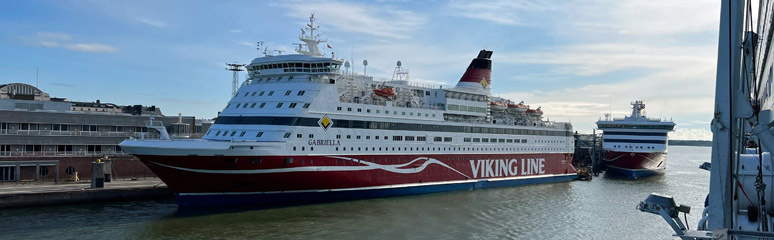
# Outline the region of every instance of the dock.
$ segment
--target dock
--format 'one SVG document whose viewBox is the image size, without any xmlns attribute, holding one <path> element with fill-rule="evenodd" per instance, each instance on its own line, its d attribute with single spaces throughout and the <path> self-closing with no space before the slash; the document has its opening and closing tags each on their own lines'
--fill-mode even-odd
<svg viewBox="0 0 774 240">
<path fill-rule="evenodd" d="M 69 204 L 114 201 L 145 199 L 172 198 L 173 195 L 167 186 L 159 179 L 149 179 L 145 180 L 123 180 L 108 182 L 104 183 L 104 188 L 91 188 L 91 182 L 79 183 L 61 183 L 57 184 L 48 182 L 10 183 L 6 183 L 0 184 L 0 209 L 5 208 L 41 206 L 45 206 L 61 204 Z"/>
</svg>

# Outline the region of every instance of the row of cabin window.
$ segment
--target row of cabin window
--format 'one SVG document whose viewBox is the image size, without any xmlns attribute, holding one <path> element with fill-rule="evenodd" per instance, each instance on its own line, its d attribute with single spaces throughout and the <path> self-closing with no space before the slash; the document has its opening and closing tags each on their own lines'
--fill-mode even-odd
<svg viewBox="0 0 774 240">
<path fill-rule="evenodd" d="M 247 97 L 249 94 L 252 98 L 253 97 L 258 93 L 258 95 L 259 97 L 264 95 L 267 92 L 265 91 L 260 91 L 260 93 L 257 92 L 258 91 L 254 91 L 252 92 L 248 91 L 244 93 L 243 97 Z M 305 90 L 300 90 L 297 92 L 297 96 L 302 96 L 305 94 Z M 287 90 L 284 95 L 284 96 L 288 96 L 291 95 L 292 91 L 293 90 Z M 268 95 L 266 96 L 273 96 L 273 95 L 275 91 L 269 91 Z"/>
<path fill-rule="evenodd" d="M 240 108 L 240 106 L 243 108 L 247 108 L 249 104 L 251 109 L 252 108 L 256 108 L 255 107 L 257 103 L 253 102 L 252 104 L 248 103 L 237 103 L 237 105 L 235 105 L 235 108 Z M 295 108 L 298 104 L 294 102 L 291 102 L 288 106 L 288 108 Z M 280 102 L 276 104 L 275 108 L 281 108 L 285 104 L 282 102 Z M 258 108 L 264 108 L 266 105 L 265 101 L 258 106 Z M 310 104 L 311 103 L 303 103 L 305 104 L 301 107 L 304 108 L 309 108 Z M 229 107 L 228 105 L 227 108 Z"/>
<path fill-rule="evenodd" d="M 98 145 L 23 145 L 23 148 L 20 148 L 20 151 L 27 152 L 43 152 L 44 146 L 48 149 L 57 149 L 50 151 L 61 152 L 72 152 L 76 149 L 82 149 L 79 151 L 96 152 L 102 152 L 103 150 L 106 152 L 114 151 L 118 152 L 123 151 L 121 147 L 117 145 Z M 15 151 L 10 145 L 0 145 L 0 152 L 8 152 Z"/>
<path fill-rule="evenodd" d="M 463 138 L 464 142 L 481 142 L 488 143 L 486 142 L 497 143 L 527 143 L 527 139 L 507 139 L 487 138 Z"/>
<path fill-rule="evenodd" d="M 289 63 L 280 63 L 266 64 L 254 65 L 247 70 L 263 70 L 267 69 L 286 68 L 338 68 L 340 64 L 333 64 L 330 62 L 308 63 L 293 62 Z"/>
<path fill-rule="evenodd" d="M 620 124 L 598 124 L 598 128 L 617 128 L 638 129 L 660 129 L 671 130 L 675 127 L 674 126 L 664 125 L 640 125 Z"/>
<path fill-rule="evenodd" d="M 342 111 L 343 108 L 340 106 L 336 108 L 338 111 Z M 356 111 L 358 112 L 362 112 L 362 108 L 357 108 Z M 375 113 L 379 114 L 382 111 L 377 109 L 376 111 L 375 109 Z M 390 112 L 389 110 L 385 110 L 384 113 L 386 114 L 390 114 Z M 366 109 L 367 114 L 368 113 L 371 113 L 371 109 Z M 409 112 L 410 117 L 411 116 L 415 116 L 413 112 Z M 346 109 L 351 112 L 352 110 L 351 106 Z M 393 111 L 393 115 L 397 115 L 398 111 Z M 430 115 L 431 114 L 425 113 L 425 117 L 429 117 Z M 419 113 L 416 113 L 417 116 L 421 116 L 422 114 L 418 112 Z M 406 112 L 402 112 L 401 111 L 402 115 L 406 115 Z M 432 114 L 432 117 L 435 117 L 436 115 L 437 114 Z"/>
<path fill-rule="evenodd" d="M 24 123 L 19 124 L 19 130 L 38 130 L 61 131 L 99 131 L 97 125 L 78 125 L 56 124 L 46 124 Z M 109 126 L 109 129 L 105 127 L 104 131 L 113 132 L 123 132 L 127 131 L 142 132 L 147 132 L 147 127 L 125 126 Z M 6 130 L 10 129 L 11 123 L 0 123 L 0 130 Z"/>
<path fill-rule="evenodd" d="M 505 143 L 527 143 L 527 139 L 508 139 L 486 138 L 464 138 L 464 142 L 478 142 Z M 393 136 L 393 141 L 426 141 L 426 136 Z M 435 142 L 452 142 L 454 138 L 450 137 L 434 137 L 433 140 Z M 222 135 L 220 130 L 214 136 L 226 136 L 235 137 L 238 131 L 232 131 L 229 136 L 229 131 L 222 132 Z M 246 133 L 246 131 L 242 131 L 238 137 L 243 137 Z M 264 133 L 259 131 L 256 137 L 261 137 Z M 296 134 L 296 138 L 302 138 L 304 134 Z M 285 133 L 284 138 L 288 138 L 292 133 Z M 315 134 L 308 134 L 308 138 L 313 139 Z M 346 139 L 351 139 L 353 135 L 346 135 Z M 336 139 L 341 139 L 342 135 L 336 135 Z M 379 140 L 381 136 L 374 136 L 374 139 Z M 372 136 L 368 135 L 365 139 L 370 140 Z M 357 134 L 356 139 L 360 140 L 361 136 Z M 384 136 L 383 140 L 388 140 L 388 136 Z M 550 141 L 542 141 L 545 142 L 552 142 Z M 209 135 L 209 132 L 205 135 Z M 558 141 L 552 141 L 555 142 L 560 142 Z"/>
<path fill-rule="evenodd" d="M 622 147 L 626 148 L 635 149 L 643 149 L 643 147 L 641 146 L 625 146 L 619 145 L 615 145 L 612 147 L 618 148 Z M 655 149 L 655 147 L 651 146 L 648 146 L 644 148 L 648 149 Z"/>
<path fill-rule="evenodd" d="M 563 148 L 487 148 L 465 147 L 452 147 L 448 148 L 434 147 L 420 147 L 390 147 L 383 147 L 371 147 L 371 151 L 437 151 L 563 151 Z M 359 147 L 355 150 L 355 147 L 348 147 L 351 149 L 348 151 L 370 151 L 368 146 L 363 148 Z M 347 151 L 347 147 L 336 147 L 335 150 L 338 151 Z M 294 146 L 294 152 L 296 149 Z"/>
</svg>

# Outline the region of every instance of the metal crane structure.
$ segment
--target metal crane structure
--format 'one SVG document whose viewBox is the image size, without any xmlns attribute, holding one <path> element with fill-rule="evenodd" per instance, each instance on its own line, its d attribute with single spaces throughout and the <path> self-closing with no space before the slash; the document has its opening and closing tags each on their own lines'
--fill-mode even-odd
<svg viewBox="0 0 774 240">
<path fill-rule="evenodd" d="M 239 78 L 238 73 L 242 71 L 245 71 L 244 66 L 246 66 L 246 64 L 240 64 L 235 62 L 233 63 L 227 63 L 225 64 L 229 67 L 225 69 L 233 72 L 232 88 L 232 92 L 231 97 L 234 97 L 237 93 L 239 86 Z"/>
</svg>

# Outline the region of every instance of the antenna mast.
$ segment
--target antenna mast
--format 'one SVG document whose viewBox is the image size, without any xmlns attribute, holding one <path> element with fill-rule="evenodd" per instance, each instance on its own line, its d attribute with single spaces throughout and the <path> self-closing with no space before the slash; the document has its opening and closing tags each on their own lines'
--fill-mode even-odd
<svg viewBox="0 0 774 240">
<path fill-rule="evenodd" d="M 225 69 L 233 72 L 232 89 L 232 97 L 236 96 L 238 89 L 239 81 L 238 76 L 238 72 L 245 71 L 243 68 L 247 64 L 240 64 L 235 62 L 233 63 L 227 63 L 225 64 L 229 67 Z"/>
</svg>

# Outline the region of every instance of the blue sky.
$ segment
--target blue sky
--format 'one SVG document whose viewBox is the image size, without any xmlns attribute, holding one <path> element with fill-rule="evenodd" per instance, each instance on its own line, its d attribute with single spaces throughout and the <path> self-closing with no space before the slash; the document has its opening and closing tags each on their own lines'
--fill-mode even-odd
<svg viewBox="0 0 774 240">
<path fill-rule="evenodd" d="M 205 118 L 214 117 L 230 98 L 231 74 L 224 70 L 226 62 L 250 62 L 257 54 L 254 43 L 262 40 L 270 49 L 290 51 L 310 13 L 315 13 L 323 34 L 338 55 L 354 58 L 355 70 L 362 72 L 361 60 L 369 60 L 368 74 L 389 77 L 397 60 L 401 60 L 415 81 L 452 86 L 457 82 L 472 58 L 483 48 L 493 50 L 493 94 L 542 107 L 550 120 L 571 121 L 577 131 L 591 132 L 597 119 L 607 112 L 620 117 L 630 112 L 629 102 L 638 99 L 646 101 L 649 116 L 671 118 L 679 125 L 672 137 L 678 139 L 710 139 L 709 124 L 712 114 L 719 11 L 720 2 L 698 0 L 672 1 L 379 1 L 338 1 L 87 1 L 1 1 L 0 9 L 0 83 L 19 82 L 36 84 L 36 66 L 39 70 L 39 87 L 53 96 L 79 101 L 100 100 L 124 105 L 137 104 L 160 106 L 167 116 L 179 113 Z"/>
</svg>

